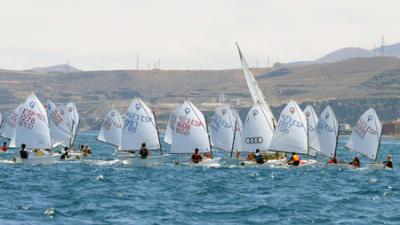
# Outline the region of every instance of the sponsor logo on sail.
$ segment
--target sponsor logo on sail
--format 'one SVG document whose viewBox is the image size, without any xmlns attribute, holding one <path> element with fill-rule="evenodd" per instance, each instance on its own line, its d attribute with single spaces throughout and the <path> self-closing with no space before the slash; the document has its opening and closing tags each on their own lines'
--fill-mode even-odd
<svg viewBox="0 0 400 225">
<path fill-rule="evenodd" d="M 259 144 L 263 143 L 263 138 L 261 137 L 246 137 L 245 139 L 245 143 L 248 144 Z"/>
</svg>

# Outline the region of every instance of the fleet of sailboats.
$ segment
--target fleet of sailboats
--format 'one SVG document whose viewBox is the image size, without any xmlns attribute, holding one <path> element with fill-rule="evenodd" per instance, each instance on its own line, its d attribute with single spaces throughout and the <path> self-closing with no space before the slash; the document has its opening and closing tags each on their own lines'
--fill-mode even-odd
<svg viewBox="0 0 400 225">
<path fill-rule="evenodd" d="M 188 99 L 177 106 L 170 116 L 163 139 L 165 143 L 170 145 L 169 153 L 179 158 L 192 154 L 196 148 L 199 153 L 207 156 L 200 162 L 189 165 L 210 166 L 218 166 L 221 159 L 213 156 L 213 150 L 227 152 L 232 158 L 234 154 L 239 156 L 241 152 L 251 154 L 257 150 L 263 154 L 295 153 L 315 157 L 320 154 L 331 159 L 336 158 L 339 133 L 339 125 L 333 109 L 328 105 L 318 117 L 313 107 L 309 104 L 303 111 L 295 101 L 290 101 L 281 112 L 277 122 L 263 94 L 256 81 L 238 44 L 236 44 L 238 50 L 244 76 L 253 101 L 253 105 L 248 112 L 243 124 L 237 111 L 228 104 L 222 102 L 216 109 L 214 115 L 210 117 L 209 124 L 201 111 Z M 80 119 L 76 105 L 72 102 L 66 104 L 62 103 L 57 105 L 48 99 L 45 107 L 33 92 L 25 101 L 11 112 L 5 119 L 0 115 L 1 132 L 0 136 L 10 140 L 9 147 L 16 148 L 25 144 L 31 152 L 36 149 L 50 149 L 43 155 L 37 156 L 32 152 L 28 159 L 21 159 L 16 153 L 15 162 L 19 163 L 40 164 L 51 164 L 60 159 L 60 154 L 50 151 L 57 147 L 64 147 L 73 148 L 77 133 Z M 121 155 L 131 154 L 133 163 L 138 164 L 145 161 L 149 165 L 164 157 L 155 113 L 141 98 L 135 97 L 122 117 L 117 109 L 113 108 L 105 115 L 97 140 L 113 145 Z M 381 141 L 382 125 L 374 109 L 370 108 L 360 117 L 354 127 L 346 146 L 350 150 L 376 162 Z M 161 153 L 144 159 L 136 156 L 139 151 L 144 145 L 153 152 L 158 151 Z M 275 161 L 286 162 L 286 159 L 277 157 Z M 308 162 L 316 162 L 314 159 Z"/>
</svg>

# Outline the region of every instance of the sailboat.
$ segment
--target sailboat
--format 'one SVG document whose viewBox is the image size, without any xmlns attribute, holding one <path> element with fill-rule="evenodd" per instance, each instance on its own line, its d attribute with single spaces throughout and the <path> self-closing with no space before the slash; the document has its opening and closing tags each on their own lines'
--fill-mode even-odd
<svg viewBox="0 0 400 225">
<path fill-rule="evenodd" d="M 280 152 L 295 153 L 307 155 L 309 151 L 307 120 L 305 115 L 301 109 L 295 101 L 290 101 L 282 111 L 279 118 L 278 123 L 273 135 L 269 149 L 271 151 Z M 315 160 L 302 160 L 300 164 L 302 165 L 307 164 L 312 164 L 316 162 Z"/>
<path fill-rule="evenodd" d="M 332 159 L 332 158 L 336 157 L 336 152 L 338 140 L 339 132 L 339 127 L 338 122 L 332 108 L 328 105 L 323 111 L 320 116 L 318 120 L 317 127 L 317 134 L 318 138 L 310 138 L 310 148 L 311 148 L 328 157 Z"/>
<path fill-rule="evenodd" d="M 318 117 L 314 109 L 311 105 L 308 105 L 303 111 L 304 115 L 305 114 L 307 121 L 307 130 L 308 142 L 310 143 L 312 139 L 313 140 L 318 138 L 317 127 L 318 121 Z M 317 155 L 317 151 L 308 146 L 308 155 L 311 156 L 315 157 Z"/>
<path fill-rule="evenodd" d="M 135 97 L 132 101 L 127 111 L 123 125 L 121 136 L 121 142 L 119 150 L 126 153 L 138 153 L 143 143 L 145 143 L 147 148 L 152 152 L 157 151 L 161 152 L 159 156 L 153 155 L 145 159 L 138 157 L 130 159 L 134 164 L 152 165 L 153 164 L 160 163 L 162 159 L 162 147 L 160 143 L 159 133 L 157 127 L 157 123 L 156 118 L 154 113 L 139 97 Z"/>
<path fill-rule="evenodd" d="M 123 124 L 121 116 L 118 110 L 114 108 L 109 112 L 108 112 L 102 124 L 100 131 L 98 135 L 97 140 L 110 144 L 119 148 L 120 148 L 121 142 L 122 128 Z"/>
<path fill-rule="evenodd" d="M 167 126 L 166 134 L 164 141 L 171 144 L 170 154 L 192 154 L 197 147 L 200 153 L 211 153 L 211 143 L 206 122 L 204 116 L 191 101 L 185 100 L 182 104 L 177 107 L 171 116 Z M 200 162 L 196 164 L 194 163 L 189 163 L 190 165 L 197 166 L 219 166 L 219 162 L 220 158 L 206 159 L 205 158 Z"/>
<path fill-rule="evenodd" d="M 357 122 L 353 128 L 351 135 L 346 145 L 347 148 L 364 156 L 376 162 L 380 145 L 382 129 L 382 125 L 374 109 L 370 108 L 359 118 Z"/>
<path fill-rule="evenodd" d="M 22 105 L 21 103 L 16 109 L 14 109 L 12 113 L 6 117 L 6 119 L 5 123 L 2 127 L 1 136 L 7 139 L 11 139 L 17 124 L 18 114 Z"/>
<path fill-rule="evenodd" d="M 32 93 L 21 106 L 18 113 L 17 122 L 13 134 L 11 138 L 10 147 L 18 147 L 25 144 L 29 150 L 36 149 L 51 149 L 53 146 L 49 126 L 47 114 L 45 108 L 35 95 Z M 21 159 L 18 154 L 15 156 L 14 160 L 16 163 L 33 164 L 51 164 L 60 159 L 60 154 L 56 153 L 54 154 L 50 153 L 46 155 L 38 157 L 31 152 L 28 159 Z"/>
<path fill-rule="evenodd" d="M 71 102 L 70 102 L 65 105 L 67 115 L 69 122 L 69 129 L 71 133 L 72 134 L 70 139 L 64 142 L 63 143 L 62 145 L 72 150 L 74 145 L 75 139 L 77 134 L 79 122 L 80 121 L 79 114 L 76 107 L 75 103 Z M 62 107 L 61 104 L 60 107 Z"/>
<path fill-rule="evenodd" d="M 216 108 L 216 111 L 212 117 L 211 117 L 209 129 L 211 138 L 211 142 L 213 147 L 230 153 L 231 158 L 233 153 L 240 151 L 241 147 L 242 131 L 242 122 L 237 112 L 233 109 L 227 104 L 223 104 Z"/>
<path fill-rule="evenodd" d="M 68 121 L 66 112 L 55 105 L 51 100 L 47 100 L 46 105 L 46 110 L 48 117 L 49 126 L 52 140 L 53 148 L 58 146 L 72 137 L 72 133 L 69 129 L 69 121 Z"/>
</svg>

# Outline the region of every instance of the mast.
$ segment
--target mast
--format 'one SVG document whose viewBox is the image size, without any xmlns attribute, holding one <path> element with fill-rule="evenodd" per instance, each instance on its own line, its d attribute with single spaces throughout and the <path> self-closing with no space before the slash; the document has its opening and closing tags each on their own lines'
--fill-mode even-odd
<svg viewBox="0 0 400 225">
<path fill-rule="evenodd" d="M 158 138 L 160 150 L 160 154 L 163 155 L 163 152 L 161 143 L 160 139 L 159 130 L 157 124 L 157 118 L 154 110 L 152 110 L 152 112 L 154 116 L 155 124 Z"/>
<path fill-rule="evenodd" d="M 231 159 L 233 155 L 235 141 L 236 137 L 236 133 L 237 125 L 238 123 L 236 119 L 235 121 L 235 126 L 233 136 L 232 145 L 230 155 Z"/>
<path fill-rule="evenodd" d="M 211 140 L 208 128 L 207 119 L 205 116 L 205 124 L 208 137 L 209 142 L 209 146 L 211 155 L 212 158 L 213 156 L 212 148 L 211 144 Z"/>
</svg>

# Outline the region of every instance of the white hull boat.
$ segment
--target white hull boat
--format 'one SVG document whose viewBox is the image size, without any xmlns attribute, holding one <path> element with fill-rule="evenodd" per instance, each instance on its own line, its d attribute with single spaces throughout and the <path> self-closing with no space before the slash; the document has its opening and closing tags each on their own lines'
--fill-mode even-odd
<svg viewBox="0 0 400 225">
<path fill-rule="evenodd" d="M 28 158 L 29 159 L 22 159 L 18 156 L 16 156 L 14 162 L 18 164 L 37 165 L 50 165 L 55 163 L 60 160 L 61 154 L 55 153 L 57 154 L 48 155 L 37 157 L 33 156 Z"/>
</svg>

